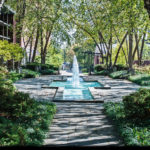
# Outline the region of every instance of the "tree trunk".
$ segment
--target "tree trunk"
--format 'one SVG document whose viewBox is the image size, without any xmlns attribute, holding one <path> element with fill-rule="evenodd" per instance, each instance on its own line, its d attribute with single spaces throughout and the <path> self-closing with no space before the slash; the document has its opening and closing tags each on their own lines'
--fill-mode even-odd
<svg viewBox="0 0 150 150">
<path fill-rule="evenodd" d="M 132 55 L 133 45 L 133 35 L 132 31 L 129 35 L 129 53 L 128 58 L 129 68 L 129 72 L 132 72 L 133 70 L 133 59 Z"/>
<path fill-rule="evenodd" d="M 29 62 L 31 62 L 32 55 L 32 51 L 33 41 L 33 37 L 30 42 L 30 47 L 29 58 Z"/>
<path fill-rule="evenodd" d="M 123 47 L 124 46 L 121 46 L 122 48 L 123 53 L 125 57 L 126 65 L 128 64 L 127 56 L 129 55 L 126 55 L 125 51 Z M 115 32 L 115 34 L 120 45 L 120 43 L 121 43 L 119 39 L 116 31 L 114 27 L 113 28 Z"/>
<path fill-rule="evenodd" d="M 33 54 L 32 58 L 32 62 L 36 61 L 35 60 L 36 53 L 39 39 L 39 28 L 37 28 L 36 41 L 35 42 Z"/>
<path fill-rule="evenodd" d="M 135 41 L 136 41 L 136 45 L 137 47 L 136 47 L 136 50 L 137 50 L 137 57 L 138 57 L 138 66 L 141 63 L 139 61 L 140 60 L 140 54 L 139 54 L 139 43 L 138 43 L 138 36 L 137 33 L 135 33 Z M 134 59 L 134 56 L 133 56 L 133 59 Z M 134 55 L 134 54 L 133 55 Z"/>
<path fill-rule="evenodd" d="M 128 34 L 128 31 L 124 36 L 121 42 L 117 52 L 113 66 L 115 66 L 117 62 L 118 57 L 122 46 Z"/>
<path fill-rule="evenodd" d="M 143 36 L 141 49 L 140 53 L 140 57 L 138 58 L 140 58 L 139 63 L 140 61 L 140 65 L 142 65 L 142 59 L 144 46 L 145 41 L 146 31 Z"/>
</svg>

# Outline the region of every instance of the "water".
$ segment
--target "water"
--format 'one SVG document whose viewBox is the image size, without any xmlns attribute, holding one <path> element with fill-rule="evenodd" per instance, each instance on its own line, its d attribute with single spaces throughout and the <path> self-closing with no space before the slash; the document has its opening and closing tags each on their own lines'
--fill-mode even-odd
<svg viewBox="0 0 150 150">
<path fill-rule="evenodd" d="M 52 87 L 64 87 L 63 98 L 61 99 L 66 100 L 93 100 L 93 98 L 91 94 L 91 93 L 88 88 L 91 87 L 99 87 L 101 86 L 100 83 L 96 82 L 84 82 L 82 78 L 79 77 L 79 67 L 76 56 L 74 56 L 73 63 L 73 68 L 72 70 L 73 74 L 71 78 L 68 78 L 66 82 L 60 82 L 56 81 L 58 82 L 53 82 L 49 85 Z"/>
<path fill-rule="evenodd" d="M 58 81 L 54 81 L 49 85 L 52 87 L 64 87 L 64 91 L 62 100 L 93 100 L 93 98 L 90 91 L 89 91 L 88 87 L 101 87 L 101 84 L 97 82 L 84 82 L 82 78 L 79 78 L 80 82 L 81 83 L 77 86 L 79 87 L 73 87 L 75 86 L 71 83 L 73 82 L 68 80 L 65 82 Z"/>
<path fill-rule="evenodd" d="M 79 79 L 79 67 L 76 56 L 74 54 L 73 64 L 73 68 L 72 73 L 73 71 L 72 79 L 72 83 L 74 87 L 78 87 L 80 82 Z"/>
</svg>

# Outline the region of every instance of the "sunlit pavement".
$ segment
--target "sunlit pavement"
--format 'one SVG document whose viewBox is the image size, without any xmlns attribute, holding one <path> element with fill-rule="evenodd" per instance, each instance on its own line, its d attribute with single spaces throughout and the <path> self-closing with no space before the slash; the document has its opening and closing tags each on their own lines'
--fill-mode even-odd
<svg viewBox="0 0 150 150">
<path fill-rule="evenodd" d="M 118 146 L 123 144 L 120 139 L 116 133 L 114 128 L 112 124 L 106 117 L 103 112 L 103 104 L 94 103 L 89 103 L 65 102 L 57 102 L 57 111 L 53 121 L 43 145 L 48 146 L 109 146 L 116 145 Z M 61 76 L 43 76 L 35 79 L 31 79 L 21 80 L 15 83 L 16 87 L 21 91 L 27 93 L 32 97 L 39 101 L 46 101 L 51 102 L 56 91 L 55 89 L 46 89 L 40 88 L 44 85 L 49 85 L 53 80 L 53 79 L 57 80 L 61 80 L 63 75 L 69 76 L 72 73 L 61 71 Z M 124 80 L 115 79 L 115 80 L 108 77 L 100 76 L 87 76 L 85 80 L 99 80 L 106 84 L 110 85 L 112 89 L 106 90 L 102 89 L 98 89 L 99 91 L 98 93 L 105 102 L 110 101 L 121 101 L 123 96 L 127 95 L 137 90 L 141 86 L 139 86 L 128 81 Z"/>
<path fill-rule="evenodd" d="M 108 120 L 104 114 L 103 112 L 103 108 L 102 104 L 95 104 L 63 103 L 57 103 L 57 112 L 52 123 L 52 126 L 50 127 L 50 131 L 47 135 L 47 137 L 44 142 L 44 145 L 49 146 L 104 146 L 123 145 L 120 143 L 122 143 L 120 139 L 116 134 L 112 125 Z"/>
</svg>

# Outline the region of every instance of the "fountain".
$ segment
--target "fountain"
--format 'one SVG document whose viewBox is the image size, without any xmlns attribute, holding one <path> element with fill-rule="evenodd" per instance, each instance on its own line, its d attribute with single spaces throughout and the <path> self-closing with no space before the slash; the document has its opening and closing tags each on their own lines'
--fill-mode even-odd
<svg viewBox="0 0 150 150">
<path fill-rule="evenodd" d="M 85 82 L 79 75 L 79 67 L 76 56 L 74 55 L 73 61 L 72 76 L 72 77 L 67 78 L 67 81 L 53 81 L 50 85 L 50 87 L 59 87 L 57 94 L 56 92 L 55 100 L 67 100 L 71 101 L 78 100 L 76 101 L 83 100 L 93 100 L 93 97 L 90 91 L 89 90 L 90 87 L 101 87 L 101 84 L 98 82 L 93 81 L 91 82 Z M 63 90 L 60 88 L 63 87 Z"/>
<path fill-rule="evenodd" d="M 80 83 L 79 72 L 79 67 L 76 56 L 74 55 L 73 63 L 73 67 L 72 72 L 73 72 L 72 79 L 73 87 L 78 87 Z"/>
</svg>

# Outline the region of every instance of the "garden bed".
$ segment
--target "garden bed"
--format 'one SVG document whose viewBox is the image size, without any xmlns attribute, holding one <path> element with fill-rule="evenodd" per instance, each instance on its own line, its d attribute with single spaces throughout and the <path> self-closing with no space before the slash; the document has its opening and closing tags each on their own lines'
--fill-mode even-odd
<svg viewBox="0 0 150 150">
<path fill-rule="evenodd" d="M 131 94 L 130 95 L 123 98 L 123 102 L 116 102 L 118 103 L 109 102 L 104 104 L 104 111 L 109 118 L 113 121 L 116 126 L 116 128 L 121 137 L 122 137 L 125 144 L 125 145 L 130 146 L 150 146 L 150 120 L 149 113 L 150 115 L 149 107 L 150 109 L 149 101 L 146 100 L 150 100 L 150 90 L 146 89 L 140 89 L 139 91 Z"/>
</svg>

